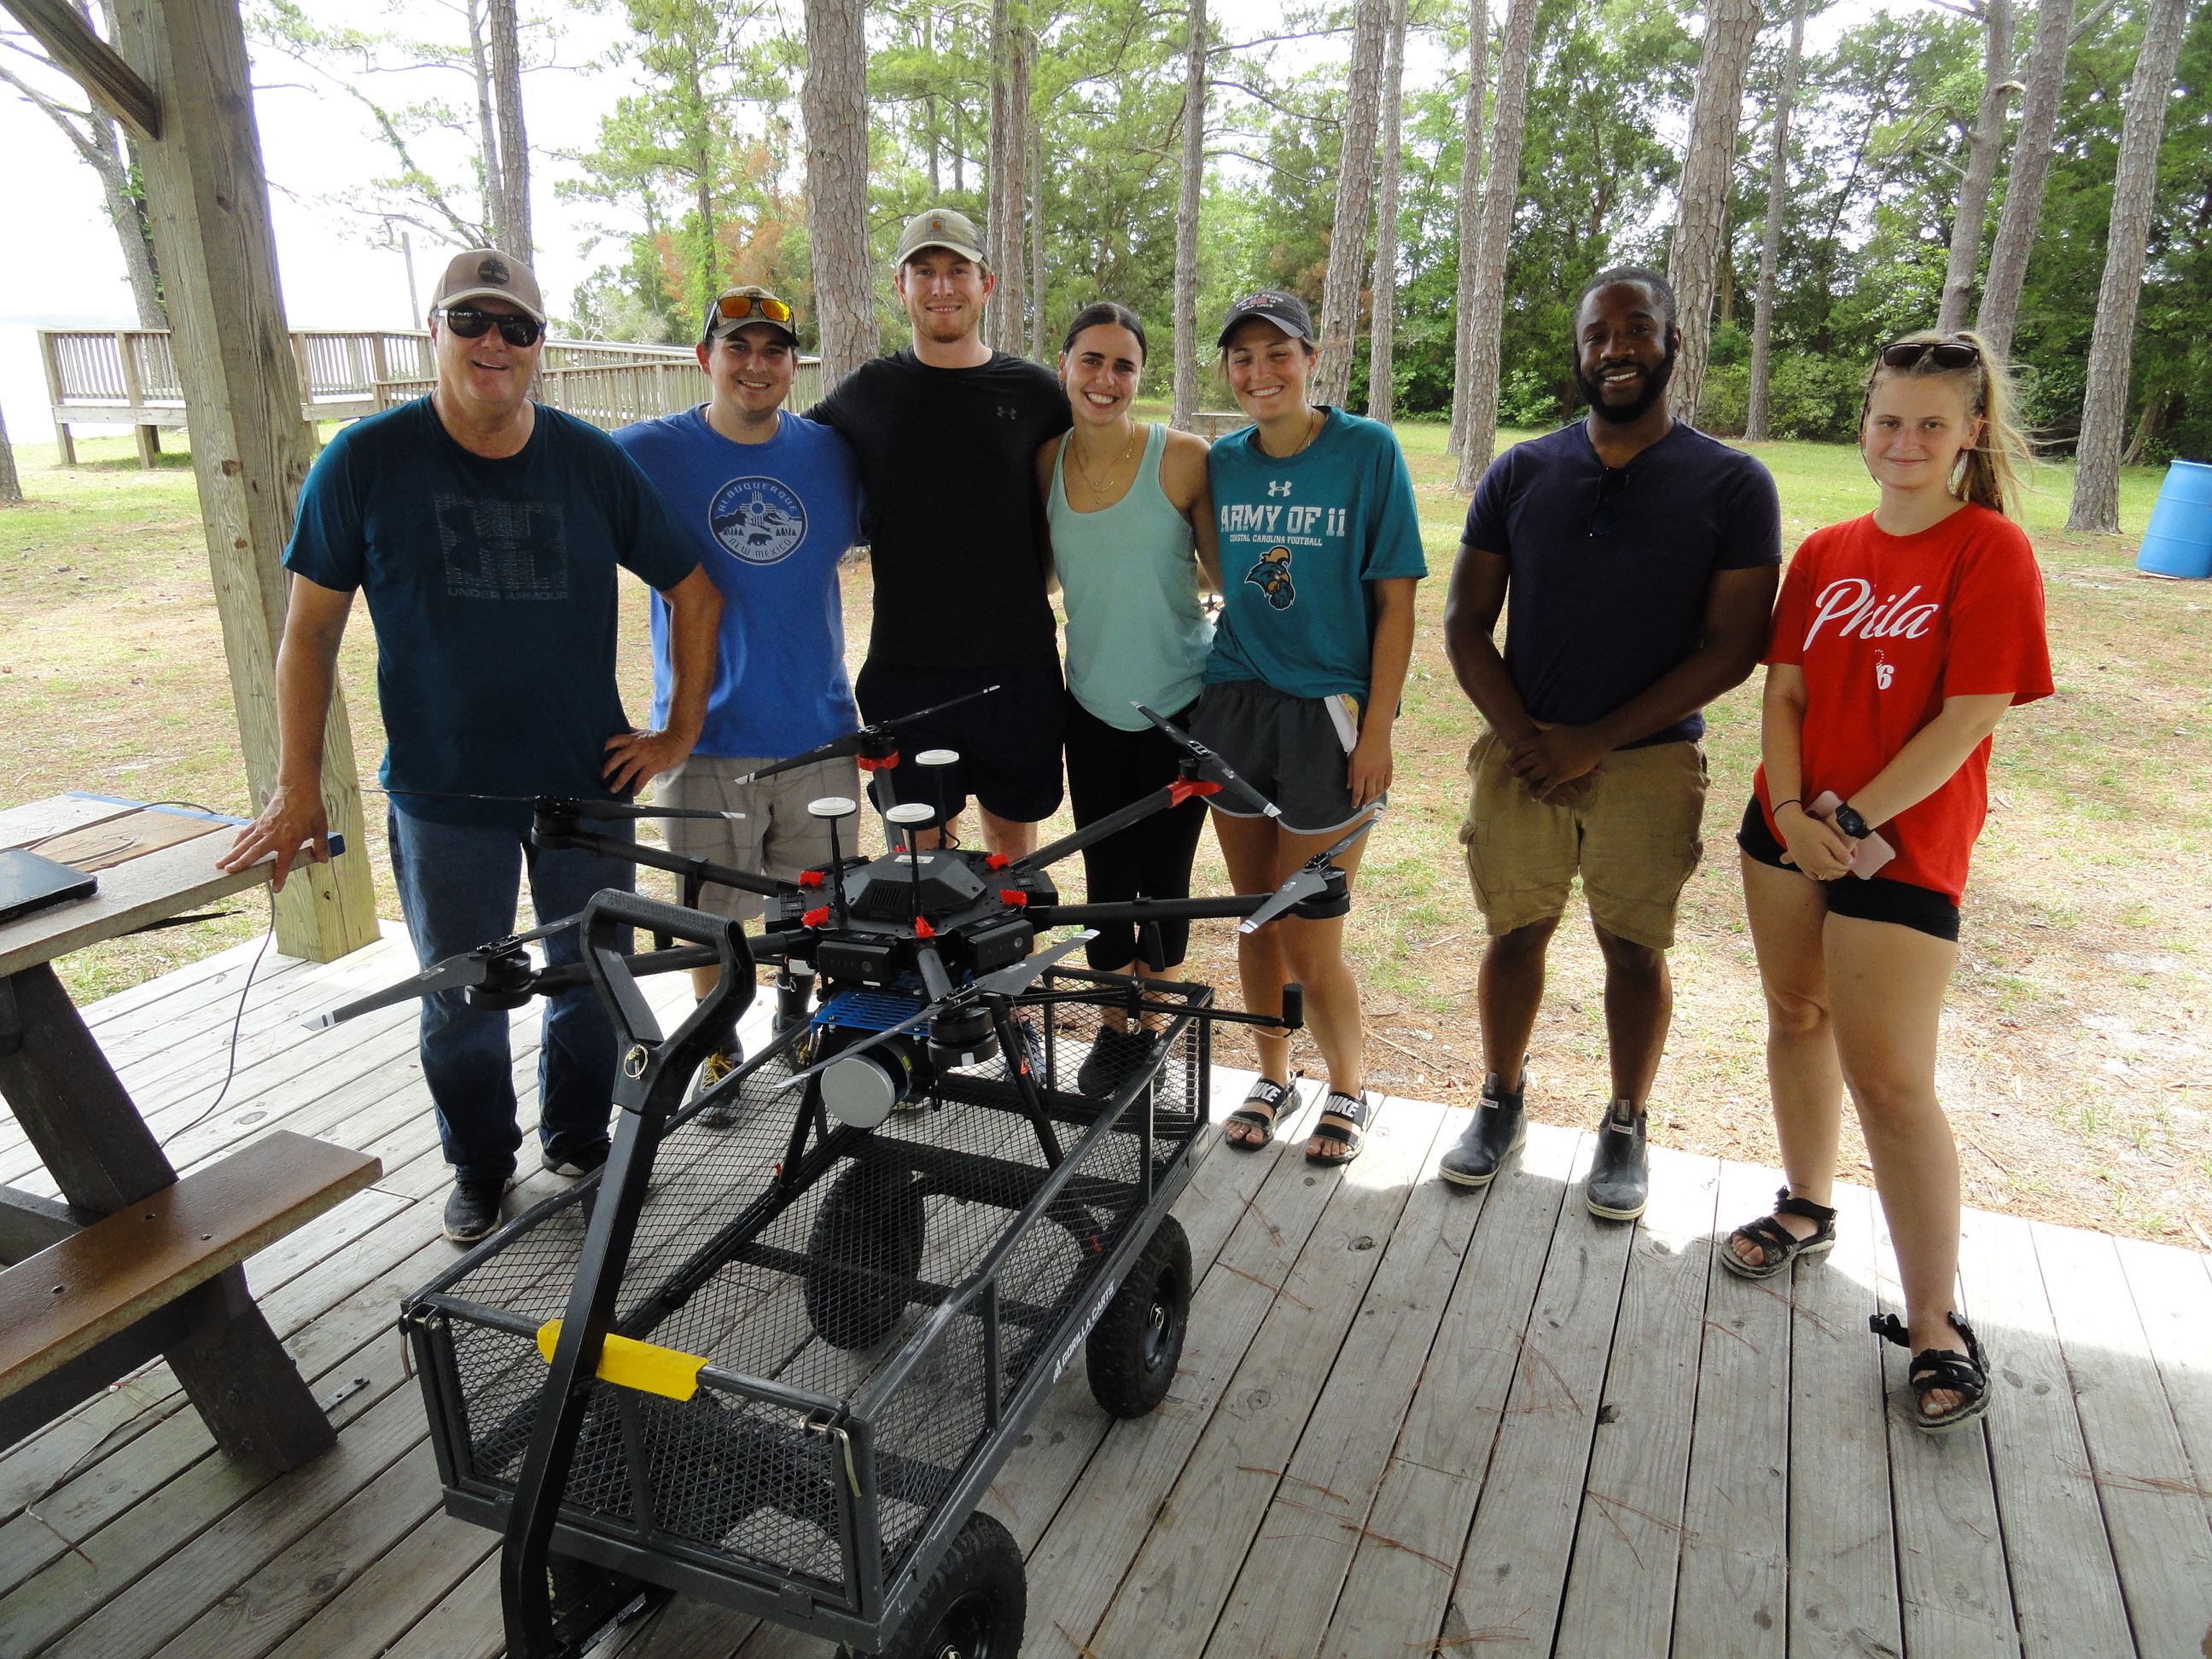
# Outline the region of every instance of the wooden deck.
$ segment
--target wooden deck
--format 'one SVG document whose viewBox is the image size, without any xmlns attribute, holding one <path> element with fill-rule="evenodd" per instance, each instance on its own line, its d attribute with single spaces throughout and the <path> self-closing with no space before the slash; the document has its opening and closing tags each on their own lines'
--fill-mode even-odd
<svg viewBox="0 0 2212 1659">
<path fill-rule="evenodd" d="M 1461 1194 L 1432 1178 L 1465 1114 L 1394 1101 L 1364 1158 L 1341 1176 L 1309 1170 L 1291 1147 L 1247 1157 L 1215 1146 L 1180 1208 L 1202 1272 L 1180 1384 L 1152 1419 L 1109 1425 L 1072 1374 L 999 1480 L 992 1505 L 1029 1552 L 1031 1659 L 1412 1659 L 1413 1655 L 1786 1656 L 2197 1659 L 2212 1641 L 2212 1276 L 2202 1255 L 1970 1212 L 1964 1297 L 1997 1364 L 2001 1395 L 1990 1425 L 1933 1441 L 1885 1417 L 1904 1358 L 1865 1333 L 1896 1289 L 1871 1194 L 1846 1188 L 1839 1249 L 1790 1285 L 1751 1285 L 1711 1267 L 1714 1231 L 1759 1211 L 1778 1182 L 1770 1170 L 1655 1151 L 1652 1209 L 1635 1229 L 1592 1222 L 1575 1191 L 1589 1137 L 1544 1127 L 1487 1194 Z M 98 1005 L 93 1026 L 182 1169 L 279 1125 L 377 1153 L 385 1179 L 250 1263 L 252 1288 L 343 1431 L 336 1451 L 275 1480 L 225 1461 L 159 1366 L 0 1456 L 0 1658 L 488 1659 L 500 1652 L 492 1535 L 443 1516 L 419 1396 L 392 1325 L 397 1300 L 452 1258 L 437 1230 L 446 1179 L 415 1058 L 411 1007 L 311 1036 L 297 1020 L 412 969 L 402 940 L 332 965 L 265 959 L 246 1006 L 232 1091 L 211 1115 L 251 951 L 244 946 Z M 711 1607 L 679 1601 L 621 1645 L 623 1659 L 765 1659 L 828 1651 Z M 13 1126 L 0 1122 L 0 1180 L 51 1191 Z M 535 1020 L 518 1016 L 517 1075 L 535 1067 Z M 1246 1079 L 1217 1079 L 1217 1115 Z"/>
</svg>

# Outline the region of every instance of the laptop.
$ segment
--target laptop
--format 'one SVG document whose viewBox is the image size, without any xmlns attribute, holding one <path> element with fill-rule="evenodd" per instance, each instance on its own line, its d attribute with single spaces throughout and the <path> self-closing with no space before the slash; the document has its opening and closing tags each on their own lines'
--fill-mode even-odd
<svg viewBox="0 0 2212 1659">
<path fill-rule="evenodd" d="M 0 850 L 0 924 L 91 896 L 97 889 L 97 877 L 36 854 L 21 849 Z"/>
</svg>

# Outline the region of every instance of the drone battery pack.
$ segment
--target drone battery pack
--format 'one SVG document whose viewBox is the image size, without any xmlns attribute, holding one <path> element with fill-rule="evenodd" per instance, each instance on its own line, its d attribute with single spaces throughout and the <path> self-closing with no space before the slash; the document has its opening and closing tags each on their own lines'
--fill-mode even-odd
<svg viewBox="0 0 2212 1659">
<path fill-rule="evenodd" d="M 1030 955 L 1036 932 L 1029 922 L 1018 917 L 1009 917 L 969 934 L 957 941 L 960 954 L 967 958 L 963 963 L 972 974 L 985 974 L 1018 961 Z"/>
<path fill-rule="evenodd" d="M 89 896 L 97 889 L 97 878 L 70 866 L 23 849 L 0 850 L 0 924 Z"/>
<path fill-rule="evenodd" d="M 854 981 L 877 987 L 887 986 L 896 979 L 902 969 L 897 948 L 891 943 L 861 939 L 825 940 L 818 949 L 815 963 L 821 975 L 833 982 Z"/>
</svg>

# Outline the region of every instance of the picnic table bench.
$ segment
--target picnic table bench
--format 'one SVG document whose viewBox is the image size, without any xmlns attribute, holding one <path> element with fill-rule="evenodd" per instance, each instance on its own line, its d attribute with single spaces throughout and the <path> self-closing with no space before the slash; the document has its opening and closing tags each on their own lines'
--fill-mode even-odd
<svg viewBox="0 0 2212 1659">
<path fill-rule="evenodd" d="M 0 1092 L 63 1196 L 61 1201 L 0 1185 L 0 1446 L 13 1443 L 151 1359 L 164 1357 L 223 1451 L 281 1469 L 293 1467 L 331 1446 L 335 1432 L 246 1288 L 244 1259 L 373 1182 L 382 1172 L 377 1158 L 287 1132 L 275 1132 L 181 1182 L 51 966 L 65 952 L 160 923 L 269 879 L 266 865 L 229 873 L 215 868 L 228 821 L 88 795 L 66 795 L 0 812 L 0 848 L 27 847 L 102 874 L 92 896 L 0 925 Z"/>
</svg>

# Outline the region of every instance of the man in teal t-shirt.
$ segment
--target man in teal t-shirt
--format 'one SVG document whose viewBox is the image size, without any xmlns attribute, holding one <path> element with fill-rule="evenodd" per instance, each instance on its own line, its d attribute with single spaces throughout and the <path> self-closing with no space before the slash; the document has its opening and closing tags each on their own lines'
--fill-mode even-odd
<svg viewBox="0 0 2212 1659">
<path fill-rule="evenodd" d="M 322 734 L 333 694 L 337 653 L 356 590 L 364 593 L 378 642 L 378 691 L 389 746 L 383 768 L 394 878 L 418 960 L 424 967 L 513 931 L 525 873 L 541 923 L 574 914 L 600 888 L 631 886 L 629 864 L 530 844 L 531 796 L 623 797 L 687 754 L 703 714 L 720 599 L 650 484 L 604 432 L 527 398 L 542 351 L 546 315 L 530 268 L 492 249 L 456 255 L 434 292 L 429 322 L 439 378 L 433 394 L 346 427 L 323 453 L 306 481 L 285 564 L 294 576 L 276 673 L 282 747 L 278 789 L 223 860 L 231 868 L 327 834 L 321 795 Z M 506 1012 L 471 1006 L 457 990 L 423 998 L 419 1054 L 454 1183 L 443 1215 L 448 1238 L 472 1243 L 495 1229 L 520 1141 Z M 538 1072 L 543 1167 L 574 1178 L 605 1161 L 616 1056 L 614 1030 L 594 991 L 586 986 L 547 1000 Z M 679 689 L 663 726 L 635 730 L 623 708 L 615 678 L 618 569 L 629 569 L 675 608 Z M 546 940 L 550 961 L 580 959 L 573 928 Z"/>
</svg>

